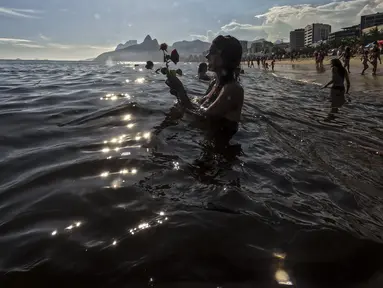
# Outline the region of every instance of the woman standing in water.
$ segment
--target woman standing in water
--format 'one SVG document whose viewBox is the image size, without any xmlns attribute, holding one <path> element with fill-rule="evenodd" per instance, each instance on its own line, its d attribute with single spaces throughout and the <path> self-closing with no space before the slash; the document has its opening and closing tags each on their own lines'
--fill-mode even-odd
<svg viewBox="0 0 383 288">
<path fill-rule="evenodd" d="M 216 82 L 209 93 L 200 101 L 200 106 L 196 106 L 192 104 L 181 81 L 173 75 L 169 74 L 166 83 L 171 89 L 171 93 L 177 97 L 182 106 L 194 114 L 203 116 L 209 120 L 210 126 L 214 136 L 226 142 L 237 132 L 244 100 L 244 92 L 243 88 L 238 81 L 238 76 L 237 69 L 240 65 L 242 54 L 242 47 L 239 41 L 235 38 L 231 36 L 224 36 L 220 35 L 214 39 L 206 57 L 208 60 L 208 68 L 216 74 Z"/>
<path fill-rule="evenodd" d="M 346 47 L 344 52 L 343 54 L 344 66 L 347 70 L 349 74 L 350 72 L 350 63 L 351 55 L 351 51 L 350 47 Z"/>
<path fill-rule="evenodd" d="M 376 75 L 378 62 L 378 59 L 381 65 L 380 50 L 377 44 L 377 41 L 375 41 L 374 44 L 374 46 L 372 50 L 371 57 L 370 61 L 373 66 L 373 71 L 372 75 Z"/>
<path fill-rule="evenodd" d="M 339 59 L 331 59 L 332 75 L 332 80 L 322 88 L 326 88 L 332 84 L 330 95 L 331 97 L 331 110 L 327 120 L 331 120 L 335 118 L 335 113 L 338 113 L 338 109 L 344 105 L 345 101 L 345 93 L 349 94 L 350 82 L 348 74 L 346 70 Z M 346 92 L 344 84 L 346 80 L 347 86 Z"/>
<path fill-rule="evenodd" d="M 369 60 L 368 59 L 369 53 L 367 49 L 366 51 L 364 51 L 363 55 L 361 60 L 363 61 L 364 68 L 361 74 L 362 75 L 364 75 L 364 72 L 369 68 L 368 64 Z"/>
</svg>

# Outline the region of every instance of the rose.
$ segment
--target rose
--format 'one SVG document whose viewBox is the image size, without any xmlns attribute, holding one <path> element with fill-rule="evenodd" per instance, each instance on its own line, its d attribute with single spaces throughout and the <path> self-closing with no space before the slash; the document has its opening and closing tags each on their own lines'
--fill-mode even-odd
<svg viewBox="0 0 383 288">
<path fill-rule="evenodd" d="M 170 70 L 169 69 L 168 70 L 170 61 L 171 61 L 175 64 L 177 64 L 179 62 L 180 58 L 178 51 L 175 49 L 174 48 L 170 54 L 170 56 L 167 52 L 168 46 L 166 43 L 162 43 L 160 46 L 160 50 L 164 51 L 163 52 L 164 61 L 166 65 L 166 68 L 164 68 L 160 69 L 162 74 L 166 74 L 171 73 L 176 74 L 176 71 Z M 182 75 L 182 71 L 181 73 L 177 73 L 177 74 Z"/>
<path fill-rule="evenodd" d="M 170 59 L 174 64 L 177 64 L 179 61 L 180 57 L 176 49 L 175 49 L 171 52 Z"/>
<path fill-rule="evenodd" d="M 166 67 L 168 67 L 169 62 L 171 61 L 175 64 L 179 63 L 180 57 L 177 50 L 175 49 L 173 49 L 170 55 L 167 52 L 168 46 L 166 43 L 162 43 L 160 46 L 160 50 L 164 51 L 163 52 L 164 58 L 164 62 L 166 63 Z"/>
<path fill-rule="evenodd" d="M 160 50 L 165 51 L 167 51 L 168 45 L 166 43 L 162 43 L 160 46 Z"/>
</svg>

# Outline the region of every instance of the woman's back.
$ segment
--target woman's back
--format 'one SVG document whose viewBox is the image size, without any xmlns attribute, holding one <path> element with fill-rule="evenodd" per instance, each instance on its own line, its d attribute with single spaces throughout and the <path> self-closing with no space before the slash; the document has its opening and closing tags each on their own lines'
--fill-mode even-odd
<svg viewBox="0 0 383 288">
<path fill-rule="evenodd" d="M 337 67 L 333 67 L 332 72 L 333 87 L 344 87 L 344 84 L 345 76 Z"/>
</svg>

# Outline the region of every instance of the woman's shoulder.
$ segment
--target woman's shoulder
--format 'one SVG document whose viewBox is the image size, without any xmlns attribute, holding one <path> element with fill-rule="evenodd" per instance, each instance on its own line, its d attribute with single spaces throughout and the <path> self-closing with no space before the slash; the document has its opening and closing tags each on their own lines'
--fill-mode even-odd
<svg viewBox="0 0 383 288">
<path fill-rule="evenodd" d="M 227 89 L 230 89 L 235 90 L 242 91 L 244 90 L 242 85 L 237 81 L 233 81 L 233 82 L 228 83 L 223 86 Z"/>
<path fill-rule="evenodd" d="M 237 95 L 238 96 L 243 97 L 244 93 L 244 90 L 242 86 L 239 82 L 235 81 L 236 82 L 231 82 L 224 85 L 224 92 L 229 93 L 233 95 Z"/>
</svg>

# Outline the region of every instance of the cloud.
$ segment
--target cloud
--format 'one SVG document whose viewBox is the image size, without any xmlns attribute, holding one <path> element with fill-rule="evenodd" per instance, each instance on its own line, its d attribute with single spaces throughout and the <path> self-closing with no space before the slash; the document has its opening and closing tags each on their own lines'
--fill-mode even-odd
<svg viewBox="0 0 383 288">
<path fill-rule="evenodd" d="M 56 49 L 65 50 L 72 50 L 70 49 L 77 50 L 81 50 L 79 49 L 85 50 L 83 49 L 92 50 L 104 50 L 108 51 L 113 50 L 116 48 L 114 47 L 105 46 L 89 45 L 85 45 L 69 44 L 53 43 L 49 43 L 48 42 L 47 47 Z"/>
<path fill-rule="evenodd" d="M 40 18 L 36 15 L 42 12 L 41 11 L 30 9 L 20 9 L 12 8 L 0 7 L 0 15 L 11 16 L 26 18 Z"/>
<path fill-rule="evenodd" d="M 19 46 L 20 46 L 28 48 L 40 48 L 38 49 L 47 48 L 44 46 L 36 44 L 24 43 L 17 43 L 14 45 Z"/>
<path fill-rule="evenodd" d="M 48 43 L 47 46 L 51 48 L 62 49 L 72 49 L 76 47 L 73 45 L 62 44 L 56 43 Z"/>
<path fill-rule="evenodd" d="M 240 20 L 234 20 L 220 27 L 219 31 L 213 31 L 209 30 L 206 35 L 195 34 L 189 35 L 193 39 L 199 39 L 203 41 L 212 41 L 217 35 L 221 34 L 225 35 L 229 34 L 243 40 L 247 40 L 251 41 L 257 39 L 264 38 L 270 41 L 274 41 L 283 39 L 289 41 L 289 31 L 299 28 L 303 28 L 307 25 L 313 23 L 322 23 L 331 24 L 333 32 L 345 27 L 360 23 L 360 15 L 370 14 L 383 11 L 383 0 L 351 0 L 349 1 L 335 1 L 319 5 L 306 4 L 277 6 L 269 9 L 264 13 L 254 17 L 254 21 L 247 21 L 252 23 L 244 23 Z"/>
<path fill-rule="evenodd" d="M 24 47 L 31 48 L 45 48 L 49 49 L 68 50 L 96 50 L 109 51 L 114 50 L 115 46 L 107 46 L 89 45 L 71 44 L 53 43 L 49 43 L 43 44 L 39 43 L 29 40 L 25 39 L 9 38 L 0 38 L 0 45 L 5 44 Z M 41 33 L 40 38 L 43 38 L 44 34 L 43 36 Z M 45 39 L 50 39 L 47 37 L 45 37 Z"/>
<path fill-rule="evenodd" d="M 42 40 L 46 41 L 50 41 L 51 39 L 48 37 L 40 33 L 39 36 Z"/>
<path fill-rule="evenodd" d="M 275 28 L 270 31 L 271 35 L 275 34 L 281 26 L 287 24 L 293 28 L 302 28 L 311 23 L 324 23 L 332 25 L 332 31 L 336 31 L 342 28 L 360 23 L 360 16 L 362 15 L 375 13 L 383 10 L 383 0 L 352 0 L 350 1 L 340 1 L 319 5 L 304 4 L 300 5 L 290 5 L 271 7 L 266 13 L 254 16 L 258 19 L 263 20 L 263 24 Z M 287 31 L 283 31 L 283 36 L 287 37 Z"/>
<path fill-rule="evenodd" d="M 264 25 L 242 24 L 237 22 L 237 21 L 233 21 L 228 24 L 222 26 L 220 32 L 219 30 L 218 34 L 229 34 L 244 40 L 253 40 L 261 38 L 268 38 L 268 35 L 267 30 L 271 28 L 270 26 Z"/>
<path fill-rule="evenodd" d="M 208 30 L 206 34 L 206 35 L 193 34 L 189 36 L 194 40 L 199 40 L 207 42 L 211 42 L 218 34 L 218 33 L 211 31 L 213 30 Z"/>
<path fill-rule="evenodd" d="M 231 35 L 238 38 L 242 40 L 253 40 L 261 38 L 266 38 L 269 36 L 265 31 L 271 27 L 265 25 L 260 25 L 244 24 L 240 23 L 234 20 L 229 23 L 222 26 L 219 31 L 215 32 L 211 30 L 207 31 L 207 35 L 191 34 L 192 39 L 198 39 L 203 41 L 210 42 L 217 36 L 221 34 L 222 35 Z"/>
<path fill-rule="evenodd" d="M 22 39 L 8 38 L 0 38 L 0 43 L 8 43 L 12 44 L 17 43 L 29 43 L 33 41 L 31 41 L 26 39 Z"/>
<path fill-rule="evenodd" d="M 99 20 L 101 18 L 100 14 L 96 13 L 93 15 L 96 20 Z"/>
</svg>

